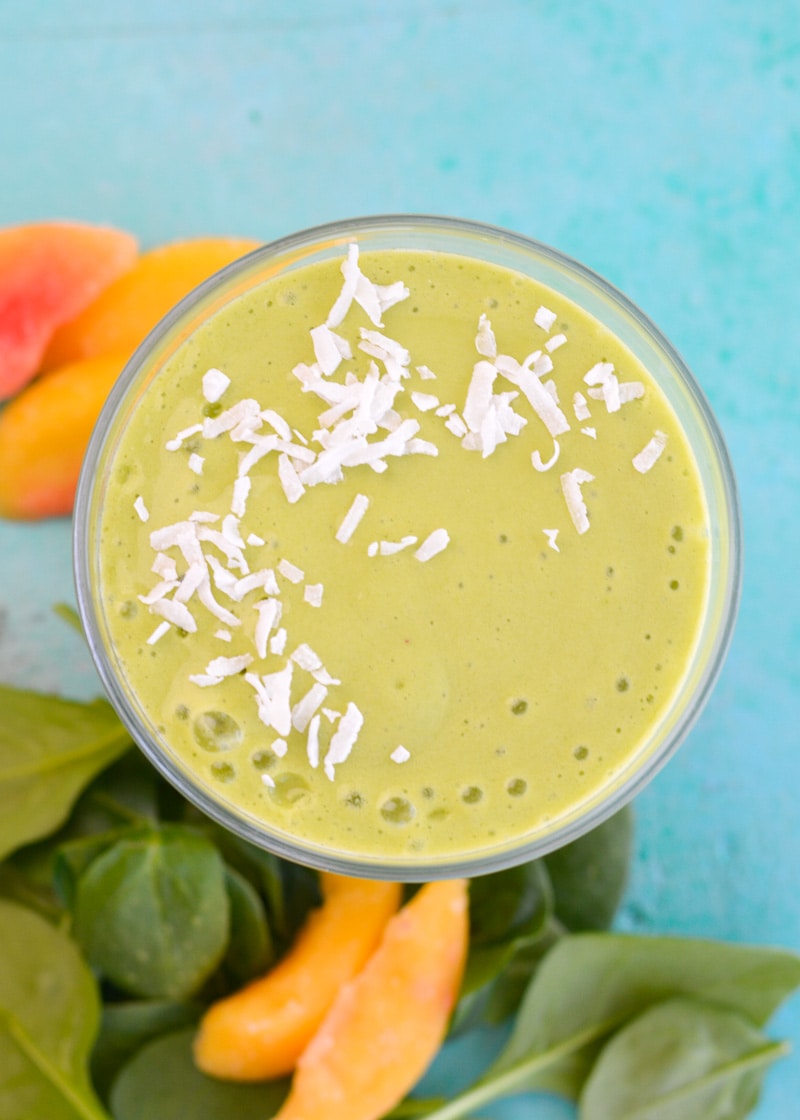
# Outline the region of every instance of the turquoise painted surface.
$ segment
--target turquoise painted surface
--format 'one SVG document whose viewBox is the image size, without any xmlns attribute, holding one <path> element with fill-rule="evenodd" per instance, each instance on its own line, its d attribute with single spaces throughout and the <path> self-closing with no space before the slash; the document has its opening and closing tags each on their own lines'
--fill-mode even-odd
<svg viewBox="0 0 800 1120">
<path fill-rule="evenodd" d="M 745 589 L 737 635 L 718 688 L 687 745 L 639 800 L 638 852 L 621 926 L 800 947 L 798 792 L 800 788 L 800 602 L 795 571 L 800 550 L 800 396 L 796 366 L 800 343 L 797 247 L 800 243 L 800 27 L 794 0 L 694 0 L 669 3 L 431 0 L 338 4 L 297 0 L 291 6 L 255 0 L 101 2 L 0 0 L 0 225 L 58 216 L 112 222 L 137 232 L 145 246 L 193 234 L 230 233 L 268 238 L 339 216 L 399 210 L 445 212 L 502 224 L 558 246 L 607 276 L 649 312 L 684 354 L 721 418 L 739 475 L 746 533 Z M 49 614 L 52 601 L 72 598 L 68 523 L 0 527 L 0 679 L 90 696 L 98 684 L 79 639 Z M 800 1058 L 797 1053 L 772 1073 L 757 1116 L 762 1120 L 791 1120 L 800 1098 Z M 569 1117 L 568 1106 L 553 1101 L 503 1106 L 494 1118 Z M 800 1000 L 796 999 L 774 1020 L 774 1031 L 800 1045 Z"/>
</svg>

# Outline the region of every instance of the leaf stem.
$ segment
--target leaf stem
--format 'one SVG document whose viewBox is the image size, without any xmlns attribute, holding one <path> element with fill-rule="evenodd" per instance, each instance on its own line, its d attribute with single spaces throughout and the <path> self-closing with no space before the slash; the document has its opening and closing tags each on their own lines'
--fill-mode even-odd
<svg viewBox="0 0 800 1120">
<path fill-rule="evenodd" d="M 700 1090 L 711 1088 L 716 1084 L 725 1081 L 733 1075 L 739 1076 L 771 1064 L 789 1054 L 791 1047 L 787 1041 L 772 1041 L 743 1058 L 737 1058 L 712 1071 L 702 1078 L 687 1085 L 680 1086 L 676 1089 L 626 1114 L 625 1120 L 647 1120 L 648 1116 L 657 1117 L 665 1105 L 669 1107 L 680 1103 L 681 1099 L 695 1094 Z"/>
<path fill-rule="evenodd" d="M 40 1072 L 69 1103 L 82 1120 L 109 1120 L 108 1115 L 96 1099 L 91 1096 L 82 1094 L 69 1081 L 58 1067 L 54 1065 L 36 1045 L 28 1033 L 16 1017 L 6 1012 L 0 1012 L 0 1016 L 4 1019 L 9 1033 L 24 1054 Z"/>
<path fill-rule="evenodd" d="M 580 1032 L 566 1041 L 519 1063 L 502 1072 L 480 1082 L 445 1105 L 428 1114 L 425 1120 L 455 1120 L 487 1104 L 525 1090 L 529 1079 L 605 1034 L 608 1028 L 607 1022 Z"/>
</svg>

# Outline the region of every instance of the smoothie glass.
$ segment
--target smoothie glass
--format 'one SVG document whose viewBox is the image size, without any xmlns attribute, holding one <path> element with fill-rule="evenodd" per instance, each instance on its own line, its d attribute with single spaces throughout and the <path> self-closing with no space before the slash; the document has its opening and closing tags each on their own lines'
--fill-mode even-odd
<svg viewBox="0 0 800 1120">
<path fill-rule="evenodd" d="M 741 525 L 734 475 L 721 432 L 699 386 L 672 345 L 637 307 L 602 278 L 551 248 L 508 231 L 456 219 L 421 216 L 386 216 L 344 221 L 308 230 L 269 244 L 218 273 L 179 304 L 147 338 L 130 360 L 105 406 L 89 446 L 78 490 L 75 517 L 74 554 L 78 604 L 91 650 L 109 698 L 134 739 L 158 770 L 202 811 L 247 840 L 293 860 L 340 873 L 414 881 L 486 873 L 548 853 L 597 826 L 635 796 L 675 752 L 698 717 L 719 674 L 732 634 L 741 585 Z M 168 731 L 146 710 L 126 676 L 111 636 L 100 562 L 99 531 L 108 494 L 115 485 L 115 456 L 130 421 L 158 380 L 159 373 L 192 338 L 199 327 L 265 282 L 321 261 L 341 260 L 354 243 L 365 253 L 396 249 L 458 255 L 474 263 L 505 268 L 534 279 L 587 312 L 608 329 L 645 368 L 666 398 L 692 450 L 707 512 L 710 575 L 697 635 L 676 693 L 623 766 L 577 803 L 524 833 L 508 836 L 487 834 L 459 851 L 430 852 L 346 850 L 294 832 L 284 821 L 260 815 L 226 797 L 224 786 L 207 782 L 171 748 Z"/>
</svg>

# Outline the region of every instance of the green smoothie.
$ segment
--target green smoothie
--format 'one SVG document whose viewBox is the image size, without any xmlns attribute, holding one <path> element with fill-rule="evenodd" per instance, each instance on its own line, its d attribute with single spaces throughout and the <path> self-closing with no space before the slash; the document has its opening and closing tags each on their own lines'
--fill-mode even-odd
<svg viewBox="0 0 800 1120">
<path fill-rule="evenodd" d="M 474 854 L 545 833 L 591 805 L 640 765 L 683 683 L 708 603 L 710 562 L 708 513 L 697 467 L 681 425 L 658 385 L 621 341 L 571 301 L 517 272 L 452 253 L 344 248 L 340 257 L 301 266 L 261 283 L 221 308 L 179 345 L 141 397 L 114 451 L 98 532 L 102 607 L 119 667 L 160 745 L 217 800 L 272 832 L 339 855 L 428 861 Z"/>
</svg>

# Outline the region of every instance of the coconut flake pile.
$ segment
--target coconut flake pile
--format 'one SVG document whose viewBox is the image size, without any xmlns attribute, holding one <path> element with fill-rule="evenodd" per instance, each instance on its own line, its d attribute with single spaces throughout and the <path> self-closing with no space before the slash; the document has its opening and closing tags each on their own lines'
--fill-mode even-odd
<svg viewBox="0 0 800 1120">
<path fill-rule="evenodd" d="M 278 412 L 251 398 L 235 399 L 235 384 L 222 369 L 210 368 L 201 376 L 201 397 L 216 415 L 203 415 L 165 442 L 169 452 L 180 452 L 191 439 L 188 470 L 202 477 L 205 463 L 203 441 L 226 440 L 235 454 L 229 512 L 223 515 L 196 509 L 185 519 L 149 531 L 156 582 L 139 599 L 159 621 L 146 641 L 153 646 L 174 629 L 192 636 L 209 615 L 214 638 L 228 650 L 197 666 L 188 679 L 199 689 L 213 690 L 240 675 L 251 691 L 257 717 L 270 734 L 270 750 L 279 758 L 292 751 L 292 736 L 304 736 L 306 763 L 332 780 L 355 749 L 365 720 L 356 702 L 344 695 L 340 709 L 325 706 L 330 692 L 343 684 L 304 641 L 297 644 L 287 628 L 286 594 L 300 593 L 302 608 L 325 609 L 324 583 L 283 555 L 273 568 L 259 565 L 265 541 L 251 522 L 253 478 L 271 469 L 288 504 L 295 505 L 315 486 L 341 484 L 353 469 L 381 474 L 408 455 L 439 456 L 438 442 L 422 435 L 422 424 L 486 458 L 526 431 L 533 444 L 529 458 L 536 472 L 549 472 L 561 458 L 563 439 L 573 432 L 568 410 L 580 426 L 592 418 L 589 400 L 600 401 L 611 414 L 645 395 L 641 381 L 620 381 L 612 363 L 599 361 L 588 370 L 567 406 L 560 402 L 556 364 L 569 336 L 553 332 L 559 313 L 541 305 L 532 316 L 533 327 L 548 336 L 539 350 L 533 330 L 529 354 L 516 356 L 502 352 L 489 317 L 481 313 L 474 333 L 475 360 L 461 401 L 443 401 L 435 390 L 436 374 L 386 329 L 383 317 L 411 294 L 403 282 L 377 285 L 362 271 L 357 244 L 352 244 L 341 264 L 342 287 L 324 322 L 309 329 L 308 354 L 290 370 L 300 391 L 319 401 L 315 431 L 303 434 Z M 431 562 L 451 544 L 447 528 L 413 525 L 397 540 L 363 538 L 362 522 L 371 520 L 369 495 L 359 492 L 342 512 L 332 536 L 345 547 L 358 538 L 370 557 L 399 557 L 392 563 Z M 559 475 L 567 515 L 580 536 L 591 528 L 583 487 L 595 479 L 590 472 L 578 466 Z M 658 431 L 632 461 L 637 472 L 649 472 L 665 448 L 667 436 Z M 366 315 L 372 326 L 359 328 L 354 347 L 339 331 L 354 305 Z M 558 527 L 541 529 L 550 549 L 559 553 Z M 408 761 L 411 752 L 398 745 L 389 756 L 396 764 Z M 151 516 L 141 495 L 133 509 L 144 524 Z M 597 440 L 596 427 L 583 426 L 579 433 Z M 274 779 L 263 775 L 265 786 L 274 786 Z"/>
</svg>

